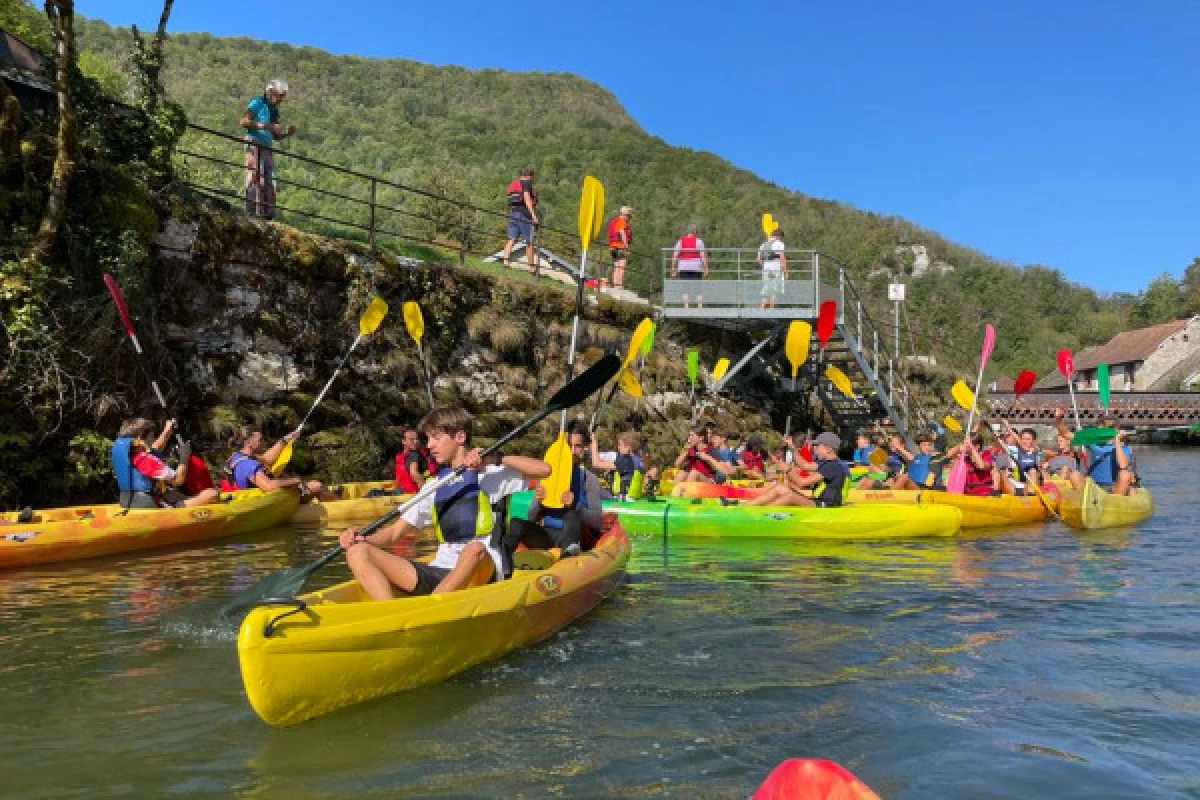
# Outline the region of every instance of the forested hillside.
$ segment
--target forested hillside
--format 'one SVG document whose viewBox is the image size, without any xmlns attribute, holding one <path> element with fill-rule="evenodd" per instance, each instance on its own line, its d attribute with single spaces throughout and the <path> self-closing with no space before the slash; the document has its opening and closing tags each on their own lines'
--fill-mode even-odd
<svg viewBox="0 0 1200 800">
<path fill-rule="evenodd" d="M 1126 326 L 1183 310 L 1181 305 L 1131 297 L 1103 298 L 1046 267 L 1016 269 L 905 221 L 778 187 L 711 154 L 671 146 L 641 130 L 609 92 L 576 76 L 430 66 L 406 60 L 336 56 L 308 47 L 180 33 L 168 44 L 167 89 L 195 122 L 236 134 L 236 121 L 246 101 L 269 77 L 284 76 L 293 86 L 284 113 L 301 131 L 290 147 L 300 152 L 411 184 L 433 187 L 487 207 L 501 208 L 504 185 L 523 163 L 535 166 L 548 224 L 571 229 L 581 176 L 594 173 L 606 183 L 610 208 L 625 202 L 637 208 L 638 275 L 632 279 L 644 288 L 656 279 L 655 251 L 672 243 L 682 224 L 697 222 L 710 246 L 748 246 L 759 241 L 759 215 L 769 209 L 783 224 L 793 245 L 816 248 L 848 264 L 860 280 L 880 266 L 903 274 L 908 264 L 894 252 L 897 244 L 924 243 L 932 258 L 955 265 L 954 273 L 916 280 L 910 306 L 917 347 L 952 361 L 970 361 L 972 335 L 982 317 L 993 321 L 1001 333 L 995 362 L 1001 371 L 1050 364 L 1055 349 L 1101 341 Z M 85 49 L 120 65 L 128 52 L 128 33 L 91 20 L 81 28 Z M 1130 264 L 1150 276 L 1176 265 Z M 496 235 L 482 247 L 499 246 L 502 226 L 495 222 Z M 883 277 L 871 295 L 882 298 Z"/>
</svg>

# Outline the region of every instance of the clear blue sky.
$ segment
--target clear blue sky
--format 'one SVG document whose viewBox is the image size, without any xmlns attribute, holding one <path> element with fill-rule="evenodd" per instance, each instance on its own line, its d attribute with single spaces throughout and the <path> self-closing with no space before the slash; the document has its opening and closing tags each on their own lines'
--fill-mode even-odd
<svg viewBox="0 0 1200 800">
<path fill-rule="evenodd" d="M 985 4 L 940 0 L 922 3 L 686 2 L 568 3 L 564 2 L 300 0 L 266 3 L 224 0 L 177 0 L 169 30 L 257 37 L 347 53 L 477 67 L 574 72 L 608 87 L 647 131 L 677 145 L 712 151 L 781 185 L 874 211 L 899 215 L 1000 259 L 1060 267 L 1070 278 L 1102 290 L 1137 291 L 1162 270 L 1178 275 L 1200 252 L 1200 1 L 1166 0 L 1132 3 L 1109 0 L 1010 0 Z M 79 12 L 117 24 L 156 25 L 158 0 L 78 0 Z"/>
</svg>

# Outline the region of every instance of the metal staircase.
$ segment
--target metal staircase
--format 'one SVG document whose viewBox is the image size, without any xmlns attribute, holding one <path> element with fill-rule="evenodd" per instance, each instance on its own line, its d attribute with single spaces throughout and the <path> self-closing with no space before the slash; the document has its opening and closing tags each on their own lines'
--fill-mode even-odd
<svg viewBox="0 0 1200 800">
<path fill-rule="evenodd" d="M 888 350 L 886 337 L 870 315 L 862 298 L 839 263 L 812 250 L 786 250 L 787 280 L 764 283 L 763 272 L 755 262 L 756 250 L 707 250 L 709 273 L 703 280 L 687 280 L 671 275 L 672 250 L 663 250 L 663 317 L 751 333 L 767 328 L 769 335 L 728 371 L 718 387 L 726 385 L 756 354 L 769 348 L 778 355 L 768 360 L 785 376 L 779 382 L 780 392 L 793 391 L 790 370 L 782 345 L 788 323 L 796 318 L 810 321 L 815 328 L 820 304 L 831 299 L 837 303 L 836 327 L 824 351 L 820 353 L 815 332 L 807 364 L 801 370 L 795 391 L 812 391 L 844 436 L 885 419 L 915 449 L 913 433 L 930 420 L 905 382 L 898 356 Z M 835 366 L 846 374 L 855 389 L 855 398 L 843 396 L 823 374 L 827 366 Z"/>
</svg>

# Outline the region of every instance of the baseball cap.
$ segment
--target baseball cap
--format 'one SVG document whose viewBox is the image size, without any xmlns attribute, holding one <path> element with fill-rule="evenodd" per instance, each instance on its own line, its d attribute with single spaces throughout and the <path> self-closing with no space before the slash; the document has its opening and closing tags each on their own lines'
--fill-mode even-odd
<svg viewBox="0 0 1200 800">
<path fill-rule="evenodd" d="M 621 214 L 632 214 L 633 210 L 632 206 L 621 206 L 619 212 Z"/>
<path fill-rule="evenodd" d="M 827 446 L 836 450 L 840 447 L 841 441 L 839 437 L 835 434 L 830 432 L 823 432 L 814 439 L 814 444 Z"/>
</svg>

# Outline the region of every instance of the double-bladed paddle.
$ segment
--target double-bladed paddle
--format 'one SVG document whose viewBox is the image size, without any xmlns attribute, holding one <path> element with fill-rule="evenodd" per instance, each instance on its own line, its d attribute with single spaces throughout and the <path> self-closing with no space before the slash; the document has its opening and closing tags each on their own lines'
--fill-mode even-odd
<svg viewBox="0 0 1200 800">
<path fill-rule="evenodd" d="M 296 429 L 297 434 L 303 429 L 311 416 L 333 384 L 341 370 L 362 339 L 377 330 L 388 312 L 388 304 L 378 296 L 372 299 L 359 318 L 359 332 L 348 350 L 342 357 L 331 376 Z M 285 443 L 270 469 L 271 474 L 278 476 L 290 461 L 293 453 L 293 439 Z"/>
<path fill-rule="evenodd" d="M 420 306 L 414 301 L 406 301 L 402 308 L 406 329 L 416 344 L 418 356 L 422 367 L 430 410 L 434 409 L 434 401 L 428 364 L 425 358 L 421 341 L 424 330 L 424 321 Z"/>
<path fill-rule="evenodd" d="M 305 565 L 276 570 L 241 592 L 221 609 L 221 616 L 227 619 L 231 613 L 257 605 L 274 604 L 294 604 L 294 597 L 313 574 L 336 558 L 343 551 L 339 544 Z M 561 388 L 548 400 L 546 404 L 514 429 L 481 452 L 481 456 L 486 458 L 539 422 L 552 414 L 564 411 L 582 402 L 605 385 L 620 369 L 621 359 L 613 354 L 608 354 Z M 360 530 L 362 536 L 367 536 L 390 524 L 417 504 L 427 498 L 443 485 L 462 473 L 465 468 L 459 467 L 451 473 L 435 480 L 428 481 L 412 498 L 378 518 Z"/>
<path fill-rule="evenodd" d="M 957 459 L 948 476 L 947 485 L 947 492 L 957 494 L 963 494 L 965 489 L 967 473 L 966 456 L 966 446 L 972 431 L 976 406 L 975 400 L 981 387 L 984 371 L 988 360 L 994 348 L 995 340 L 995 329 L 989 322 L 985 327 L 981 351 L 980 366 L 974 391 L 971 396 L 968 420 L 964 435 L 964 444 L 961 448 Z"/>
<path fill-rule="evenodd" d="M 1076 430 L 1081 429 L 1078 407 L 1074 391 L 1074 387 L 1073 376 L 1075 371 L 1073 357 L 1069 348 L 1064 348 L 1058 351 L 1056 358 L 1058 370 L 1066 379 L 1070 394 L 1072 404 Z"/>
</svg>

